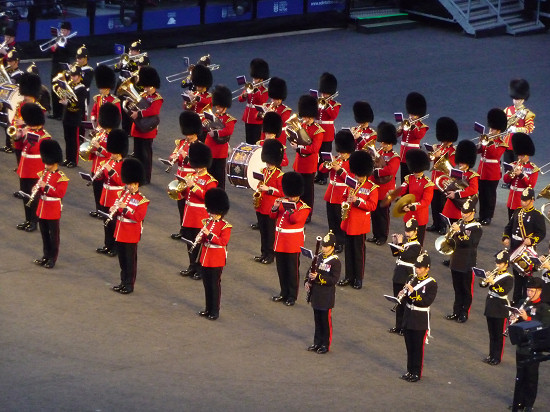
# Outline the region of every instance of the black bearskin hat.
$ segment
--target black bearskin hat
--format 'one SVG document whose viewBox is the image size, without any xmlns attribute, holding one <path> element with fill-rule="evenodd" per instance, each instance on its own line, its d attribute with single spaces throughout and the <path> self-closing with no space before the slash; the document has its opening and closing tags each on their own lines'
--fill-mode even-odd
<svg viewBox="0 0 550 412">
<path fill-rule="evenodd" d="M 470 168 L 474 167 L 476 162 L 477 154 L 477 146 L 473 141 L 469 140 L 461 140 L 458 144 L 456 149 L 455 156 L 455 162 L 457 166 L 461 163 L 468 164 Z"/>
<path fill-rule="evenodd" d="M 31 73 L 23 73 L 20 78 L 19 85 L 19 93 L 23 96 L 31 96 L 37 99 L 39 97 L 42 85 L 40 77 L 38 75 Z"/>
<path fill-rule="evenodd" d="M 153 87 L 156 89 L 160 88 L 160 78 L 155 68 L 148 66 L 144 66 L 139 69 L 138 76 L 139 80 L 138 81 L 138 85 L 144 87 Z"/>
<path fill-rule="evenodd" d="M 31 126 L 40 126 L 45 124 L 45 118 L 44 113 L 42 109 L 38 104 L 32 103 L 25 103 L 21 108 L 21 115 L 26 125 Z"/>
<path fill-rule="evenodd" d="M 281 134 L 282 128 L 282 120 L 281 116 L 277 113 L 272 111 L 268 111 L 265 115 L 263 120 L 262 129 L 264 133 L 272 133 L 277 137 Z"/>
<path fill-rule="evenodd" d="M 531 137 L 524 133 L 515 133 L 512 137 L 512 144 L 513 150 L 516 155 L 524 155 L 531 156 L 535 155 L 535 147 L 531 138 Z"/>
<path fill-rule="evenodd" d="M 458 139 L 458 127 L 455 121 L 449 117 L 440 117 L 436 123 L 436 139 L 441 142 L 456 142 Z"/>
<path fill-rule="evenodd" d="M 211 166 L 212 160 L 212 156 L 211 149 L 205 144 L 201 142 L 195 142 L 189 146 L 189 158 L 190 166 L 194 168 L 207 168 Z"/>
<path fill-rule="evenodd" d="M 195 86 L 202 87 L 206 87 L 208 90 L 212 86 L 213 82 L 213 77 L 211 72 L 209 68 L 200 64 L 195 66 L 191 72 L 191 81 Z"/>
<path fill-rule="evenodd" d="M 350 154 L 354 152 L 355 148 L 355 141 L 353 135 L 350 130 L 341 130 L 336 133 L 334 141 L 335 143 L 335 149 L 337 153 L 348 153 Z"/>
<path fill-rule="evenodd" d="M 47 165 L 52 165 L 56 163 L 61 163 L 63 160 L 63 153 L 61 148 L 58 142 L 54 140 L 48 139 L 43 139 L 40 144 L 40 155 L 43 163 Z"/>
<path fill-rule="evenodd" d="M 108 152 L 115 154 L 119 154 L 124 157 L 128 151 L 129 143 L 128 134 L 124 130 L 120 129 L 115 129 L 110 131 L 107 137 L 107 144 L 106 148 Z"/>
<path fill-rule="evenodd" d="M 326 72 L 321 75 L 319 82 L 319 93 L 324 93 L 330 95 L 332 95 L 336 93 L 337 89 L 337 80 L 336 78 L 333 74 Z"/>
<path fill-rule="evenodd" d="M 207 212 L 213 214 L 224 216 L 229 210 L 230 206 L 229 199 L 225 191 L 221 188 L 213 188 L 208 190 L 205 194 L 204 201 Z"/>
<path fill-rule="evenodd" d="M 487 119 L 488 127 L 495 130 L 504 131 L 507 129 L 507 118 L 506 114 L 502 109 L 498 108 L 494 108 L 489 111 L 487 115 Z"/>
<path fill-rule="evenodd" d="M 304 183 L 302 175 L 296 172 L 292 171 L 290 172 L 284 173 L 282 180 L 282 186 L 284 195 L 288 197 L 293 197 L 302 196 L 304 188 Z"/>
<path fill-rule="evenodd" d="M 393 145 L 397 144 L 397 134 L 396 127 L 392 124 L 388 122 L 383 121 L 378 124 L 377 130 L 377 142 L 380 142 Z"/>
<path fill-rule="evenodd" d="M 121 120 L 121 113 L 118 107 L 114 103 L 107 102 L 100 106 L 98 116 L 98 123 L 100 127 L 111 130 L 119 127 Z"/>
<path fill-rule="evenodd" d="M 180 129 L 182 134 L 186 136 L 191 135 L 199 135 L 202 129 L 202 123 L 199 115 L 195 112 L 186 110 L 180 113 L 179 120 Z"/>
<path fill-rule="evenodd" d="M 298 112 L 300 117 L 307 117 L 318 118 L 318 107 L 316 98 L 308 94 L 309 95 L 303 95 L 299 98 L 298 107 Z"/>
<path fill-rule="evenodd" d="M 422 117 L 422 116 L 426 115 L 427 108 L 427 104 L 425 98 L 422 94 L 416 92 L 412 92 L 407 95 L 406 101 L 406 109 L 409 114 L 418 116 Z"/>
<path fill-rule="evenodd" d="M 232 94 L 230 90 L 225 86 L 217 85 L 214 90 L 212 94 L 212 106 L 220 106 L 226 108 L 230 108 L 232 103 Z"/>
<path fill-rule="evenodd" d="M 139 159 L 133 158 L 126 158 L 123 162 L 121 168 L 121 176 L 123 184 L 137 183 L 141 185 L 145 182 L 145 170 L 143 165 Z"/>
<path fill-rule="evenodd" d="M 406 158 L 406 163 L 411 173 L 419 173 L 426 170 L 430 170 L 430 160 L 428 154 L 422 150 L 417 148 L 414 148 L 407 151 L 405 156 Z"/>
<path fill-rule="evenodd" d="M 280 100 L 285 100 L 287 96 L 287 88 L 286 81 L 281 78 L 277 77 L 272 77 L 268 84 L 268 96 L 273 99 Z"/>
<path fill-rule="evenodd" d="M 357 176 L 362 177 L 371 175 L 374 167 L 373 160 L 370 154 L 365 151 L 360 150 L 352 153 L 349 160 L 350 171 Z"/>
<path fill-rule="evenodd" d="M 373 110 L 368 102 L 362 101 L 358 101 L 354 103 L 353 108 L 354 118 L 357 123 L 362 124 L 367 122 L 369 123 L 373 122 L 374 118 Z"/>
<path fill-rule="evenodd" d="M 263 144 L 261 154 L 261 160 L 266 163 L 280 167 L 282 161 L 284 156 L 284 147 L 278 140 L 274 139 L 266 139 Z"/>
<path fill-rule="evenodd" d="M 252 78 L 265 80 L 269 78 L 269 67 L 268 63 L 264 60 L 260 58 L 254 58 L 250 63 L 250 74 Z"/>
<path fill-rule="evenodd" d="M 107 88 L 111 90 L 115 88 L 116 82 L 116 75 L 113 69 L 106 65 L 102 64 L 97 67 L 94 71 L 95 80 L 97 88 L 100 89 Z"/>
<path fill-rule="evenodd" d="M 512 99 L 522 99 L 527 100 L 530 95 L 530 88 L 529 84 L 526 80 L 522 79 L 514 79 L 510 81 L 509 90 L 509 94 Z"/>
</svg>

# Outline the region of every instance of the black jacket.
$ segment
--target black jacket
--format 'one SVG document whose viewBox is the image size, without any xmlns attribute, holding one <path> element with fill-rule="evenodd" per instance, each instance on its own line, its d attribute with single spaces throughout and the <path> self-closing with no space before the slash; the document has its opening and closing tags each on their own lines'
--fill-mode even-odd
<svg viewBox="0 0 550 412">
<path fill-rule="evenodd" d="M 316 271 L 317 275 L 316 279 L 312 282 L 311 289 L 311 305 L 313 309 L 326 310 L 333 308 L 335 303 L 335 286 L 340 277 L 341 269 L 341 263 L 337 255 L 333 254 L 325 258 L 324 259 L 321 253 L 318 258 L 318 263 Z"/>
</svg>

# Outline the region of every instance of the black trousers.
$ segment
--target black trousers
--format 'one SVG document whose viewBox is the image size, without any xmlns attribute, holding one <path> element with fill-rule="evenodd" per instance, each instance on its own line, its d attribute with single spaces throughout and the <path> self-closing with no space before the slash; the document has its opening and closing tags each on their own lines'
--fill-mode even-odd
<svg viewBox="0 0 550 412">
<path fill-rule="evenodd" d="M 422 372 L 425 340 L 427 334 L 427 330 L 418 330 L 404 329 L 404 336 L 407 352 L 407 370 L 410 374 L 422 376 Z"/>
<path fill-rule="evenodd" d="M 200 245 L 196 246 L 192 252 L 191 250 L 191 246 L 187 245 L 188 254 L 189 260 L 189 264 L 188 268 L 198 273 L 198 269 L 200 265 L 198 259 L 199 257 Z M 193 242 L 201 229 L 199 228 L 182 227 L 181 232 L 183 237 Z"/>
<path fill-rule="evenodd" d="M 274 257 L 274 250 L 275 230 L 276 220 L 271 218 L 267 215 L 256 212 L 260 234 L 261 242 L 261 256 L 263 256 L 270 259 Z"/>
<path fill-rule="evenodd" d="M 298 295 L 299 275 L 299 257 L 300 253 L 295 253 L 275 252 L 276 264 L 280 286 L 280 295 L 286 300 L 296 301 Z"/>
<path fill-rule="evenodd" d="M 528 276 L 522 276 L 518 270 L 514 266 L 513 271 L 514 280 L 513 301 L 515 304 L 520 300 L 526 297 L 526 287 Z"/>
<path fill-rule="evenodd" d="M 304 182 L 304 189 L 303 194 L 301 198 L 307 205 L 311 207 L 310 216 L 313 212 L 314 198 L 314 179 L 315 173 L 299 173 L 302 175 Z"/>
<path fill-rule="evenodd" d="M 61 118 L 63 113 L 64 106 L 60 104 L 59 99 L 59 97 L 53 91 L 53 87 L 51 87 L 52 92 L 50 93 L 51 97 L 52 105 L 52 115 L 56 118 Z M 53 72 L 57 69 L 53 68 L 52 69 L 52 78 L 58 74 Z"/>
<path fill-rule="evenodd" d="M 134 137 L 134 157 L 141 161 L 145 169 L 145 182 L 146 184 L 150 183 L 151 179 L 152 169 L 152 151 L 153 139 L 147 139 L 136 137 Z"/>
<path fill-rule="evenodd" d="M 78 126 L 67 125 L 63 124 L 63 128 L 65 144 L 65 159 L 78 165 L 79 156 L 78 155 L 79 142 L 80 138 Z"/>
<path fill-rule="evenodd" d="M 133 291 L 137 273 L 137 251 L 138 243 L 130 243 L 116 242 L 117 246 L 119 263 L 121 269 L 120 276 L 122 285 L 126 287 L 129 291 Z"/>
<path fill-rule="evenodd" d="M 208 168 L 208 172 L 218 181 L 218 187 L 224 189 L 225 189 L 226 173 L 226 166 L 227 158 L 213 158 L 212 163 L 210 168 Z"/>
<path fill-rule="evenodd" d="M 183 227 L 181 226 L 183 221 L 183 217 L 186 201 L 186 200 L 184 197 L 183 199 L 177 200 L 177 204 L 179 215 L 179 227 L 180 227 L 179 231 L 180 235 L 184 236 L 183 235 Z"/>
<path fill-rule="evenodd" d="M 341 229 L 341 203 L 332 203 L 326 202 L 326 208 L 328 224 L 329 229 L 335 234 L 336 240 L 336 245 L 344 245 L 346 233 Z"/>
<path fill-rule="evenodd" d="M 25 221 L 34 222 L 36 223 L 38 220 L 36 213 L 38 204 L 38 197 L 37 195 L 33 201 L 28 208 L 26 205 L 29 200 L 27 197 L 22 200 L 24 206 L 25 216 Z M 20 190 L 30 195 L 32 193 L 32 189 L 38 181 L 38 178 L 20 178 Z"/>
<path fill-rule="evenodd" d="M 459 315 L 464 315 L 468 318 L 473 296 L 473 287 L 474 276 L 471 271 L 465 272 L 451 270 L 453 287 L 455 293 L 455 297 L 453 307 L 453 313 Z"/>
<path fill-rule="evenodd" d="M 505 342 L 505 338 L 503 335 L 506 329 L 506 318 L 499 318 L 487 317 L 487 323 L 489 335 L 489 356 L 494 359 L 501 361 Z"/>
<path fill-rule="evenodd" d="M 60 230 L 59 219 L 39 219 L 39 226 L 42 238 L 43 244 L 43 258 L 51 260 L 55 263 L 57 259 L 59 251 L 60 237 Z"/>
<path fill-rule="evenodd" d="M 431 211 L 433 224 L 437 230 L 446 229 L 446 224 L 441 215 L 440 214 L 443 210 L 444 206 L 446 202 L 446 197 L 444 193 L 437 189 L 434 189 L 433 196 L 431 204 Z"/>
<path fill-rule="evenodd" d="M 508 208 L 507 211 L 508 209 L 508 220 L 511 220 L 512 217 L 514 212 L 515 212 L 516 209 L 512 209 Z"/>
<path fill-rule="evenodd" d="M 106 225 L 104 225 L 104 245 L 109 251 L 116 252 L 117 250 L 117 245 L 119 243 L 115 241 L 114 235 L 116 227 L 116 218 L 114 218 Z M 109 212 L 109 208 L 104 206 L 100 206 L 100 210 L 108 214 Z M 105 224 L 105 219 L 104 222 Z"/>
<path fill-rule="evenodd" d="M 426 232 L 426 225 L 422 225 L 418 227 L 417 232 L 417 238 L 421 246 L 423 246 L 424 241 Z"/>
<path fill-rule="evenodd" d="M 254 145 L 260 140 L 262 128 L 262 124 L 255 124 L 245 123 L 245 135 L 246 143 L 253 145 Z"/>
<path fill-rule="evenodd" d="M 536 362 L 523 365 L 518 363 L 529 358 L 529 355 L 527 355 L 516 353 L 516 370 L 517 370 L 515 383 L 513 404 L 514 406 L 533 407 L 536 399 L 538 387 L 539 367 L 539 363 Z"/>
<path fill-rule="evenodd" d="M 388 238 L 390 219 L 390 210 L 389 206 L 385 207 L 381 206 L 382 201 L 379 201 L 375 210 L 371 214 L 372 233 L 374 238 L 384 241 Z"/>
<path fill-rule="evenodd" d="M 410 173 L 409 169 L 406 163 L 405 162 L 401 162 L 400 165 L 400 173 L 401 185 L 404 181 L 405 176 L 409 175 Z"/>
<path fill-rule="evenodd" d="M 395 325 L 396 329 L 402 329 L 403 318 L 405 306 L 405 300 L 407 299 L 403 299 L 401 304 L 397 305 L 395 312 L 396 321 Z M 403 283 L 397 283 L 393 282 L 393 292 L 395 297 L 397 297 L 399 293 L 403 290 L 405 284 Z"/>
<path fill-rule="evenodd" d="M 9 148 L 12 148 L 11 139 L 7 132 L 7 129 L 5 129 L 5 146 Z"/>
<path fill-rule="evenodd" d="M 323 163 L 323 160 L 321 156 L 321 152 L 332 152 L 332 149 L 333 141 L 328 141 L 326 142 L 322 142 L 319 152 L 319 156 L 318 163 L 319 164 Z M 317 178 L 328 179 L 329 172 L 323 172 L 317 171 L 317 175 L 316 173 Z"/>
<path fill-rule="evenodd" d="M 101 204 L 100 206 L 100 202 L 102 191 L 103 185 L 103 181 L 95 179 L 92 183 L 93 192 L 95 204 L 95 210 L 100 210 Z"/>
<path fill-rule="evenodd" d="M 129 116 L 125 110 L 121 110 L 121 127 L 129 136 L 131 133 L 131 128 L 133 124 L 133 119 Z M 122 105 L 122 100 L 121 102 L 121 107 Z"/>
<path fill-rule="evenodd" d="M 480 220 L 493 218 L 496 205 L 497 195 L 498 180 L 479 180 L 479 216 Z"/>
<path fill-rule="evenodd" d="M 345 279 L 348 279 L 352 284 L 356 282 L 362 283 L 364 275 L 365 259 L 365 234 L 358 235 L 345 235 Z"/>
<path fill-rule="evenodd" d="M 321 346 L 326 346 L 329 350 L 332 339 L 332 321 L 331 317 L 332 313 L 332 309 L 323 310 L 319 309 L 313 309 L 315 325 L 314 344 Z"/>
<path fill-rule="evenodd" d="M 205 292 L 205 311 L 214 316 L 218 316 L 219 314 L 221 297 L 221 278 L 223 267 L 204 267 L 200 266 L 200 272 L 202 276 L 202 279 Z"/>
</svg>

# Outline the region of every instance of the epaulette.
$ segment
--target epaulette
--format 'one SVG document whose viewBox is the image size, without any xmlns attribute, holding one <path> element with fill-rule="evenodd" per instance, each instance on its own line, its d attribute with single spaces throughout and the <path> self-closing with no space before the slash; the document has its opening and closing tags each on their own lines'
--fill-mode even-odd
<svg viewBox="0 0 550 412">
<path fill-rule="evenodd" d="M 280 113 L 284 113 L 286 111 L 292 111 L 292 109 L 288 106 L 284 105 L 284 108 L 282 112 Z"/>
<path fill-rule="evenodd" d="M 536 116 L 534 112 L 533 112 L 529 109 L 526 108 L 527 112 L 525 118 L 531 117 L 534 118 Z"/>
<path fill-rule="evenodd" d="M 41 138 L 41 139 L 44 138 L 52 138 L 52 136 L 44 129 L 42 129 L 44 133 L 44 134 Z"/>
<path fill-rule="evenodd" d="M 46 112 L 47 110 L 46 108 L 41 105 L 37 100 L 36 102 L 33 103 L 37 105 L 38 105 L 42 111 Z"/>
<path fill-rule="evenodd" d="M 44 175 L 44 171 L 42 170 L 43 171 L 39 171 L 37 174 L 38 177 L 42 177 Z"/>
<path fill-rule="evenodd" d="M 470 177 L 471 178 L 478 177 L 480 176 L 477 172 L 473 171 L 471 171 L 472 173 Z"/>
<path fill-rule="evenodd" d="M 301 204 L 300 207 L 296 210 L 311 209 L 311 207 L 304 202 L 302 201 L 301 200 Z"/>
<path fill-rule="evenodd" d="M 429 126 L 422 122 L 420 122 L 420 125 L 415 126 L 420 129 L 423 128 L 429 128 Z"/>
<path fill-rule="evenodd" d="M 334 107 L 341 106 L 341 103 L 335 101 L 333 105 L 332 106 Z"/>
<path fill-rule="evenodd" d="M 109 95 L 113 97 L 113 101 L 110 103 L 117 104 L 115 103 L 120 103 L 120 99 L 116 96 L 112 95 Z"/>
<path fill-rule="evenodd" d="M 58 169 L 57 172 L 58 174 L 59 172 L 60 177 L 58 178 L 58 182 L 63 182 L 68 181 L 70 180 L 63 171 L 62 171 Z"/>
<path fill-rule="evenodd" d="M 410 173 L 408 176 L 407 174 L 404 178 L 404 183 L 410 184 L 409 183 L 409 179 Z"/>
<path fill-rule="evenodd" d="M 226 112 L 227 118 L 227 122 L 237 121 L 237 119 L 231 115 L 227 113 Z"/>
<path fill-rule="evenodd" d="M 533 168 L 533 172 L 531 173 L 535 173 L 540 171 L 540 168 L 534 164 L 535 163 L 530 162 Z"/>
<path fill-rule="evenodd" d="M 370 189 L 371 193 L 372 191 L 373 190 L 379 187 L 380 186 L 375 183 L 371 181 L 369 181 L 372 185 Z"/>
<path fill-rule="evenodd" d="M 150 98 L 152 97 L 152 99 L 151 101 L 163 100 L 162 96 L 157 92 L 156 91 L 154 96 L 149 96 L 145 93 L 147 92 L 143 92 L 142 94 L 145 94 L 144 98 Z"/>
<path fill-rule="evenodd" d="M 210 218 L 203 218 L 205 219 L 201 219 L 201 222 L 204 227 L 207 223 L 209 219 Z"/>
<path fill-rule="evenodd" d="M 224 225 L 222 229 L 222 230 L 228 228 L 232 228 L 232 225 L 228 222 L 226 220 L 222 219 L 223 223 L 224 221 Z"/>
<path fill-rule="evenodd" d="M 435 186 L 435 184 L 429 177 L 425 176 L 427 182 L 425 186 L 423 187 L 428 187 Z"/>
<path fill-rule="evenodd" d="M 176 147 L 180 145 L 178 144 L 180 144 L 182 139 L 177 139 L 173 142 L 175 142 Z"/>
<path fill-rule="evenodd" d="M 218 182 L 217 179 L 215 179 L 212 175 L 209 174 L 207 175 L 211 178 L 207 181 L 207 185 L 208 184 L 212 182 Z"/>
<path fill-rule="evenodd" d="M 392 150 L 392 157 L 391 155 L 390 160 L 396 157 L 400 157 L 398 153 Z"/>
<path fill-rule="evenodd" d="M 138 204 L 138 206 L 142 204 L 150 202 L 150 200 L 148 199 L 139 192 L 139 193 L 142 197 L 142 198 Z"/>
<path fill-rule="evenodd" d="M 317 123 L 313 123 L 317 126 L 317 130 L 314 133 L 314 135 L 321 133 L 323 133 L 326 131 Z"/>
</svg>

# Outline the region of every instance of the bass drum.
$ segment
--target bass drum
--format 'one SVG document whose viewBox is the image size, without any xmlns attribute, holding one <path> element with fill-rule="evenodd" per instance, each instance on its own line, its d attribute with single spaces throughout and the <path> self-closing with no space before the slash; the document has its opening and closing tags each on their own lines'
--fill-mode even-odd
<svg viewBox="0 0 550 412">
<path fill-rule="evenodd" d="M 266 165 L 261 159 L 261 151 L 262 147 L 258 145 L 252 145 L 245 143 L 241 143 L 238 147 L 233 150 L 229 161 L 227 165 L 227 174 L 229 182 L 236 187 L 242 187 L 256 189 L 258 185 L 259 181 L 253 176 L 253 172 L 261 173 L 261 171 Z"/>
<path fill-rule="evenodd" d="M 17 108 L 19 103 L 23 101 L 23 96 L 20 95 L 19 90 L 19 86 L 15 84 L 0 84 L 0 102 L 2 105 L 2 110 L 0 113 L 0 125 L 4 127 L 9 127 L 16 113 Z"/>
</svg>

